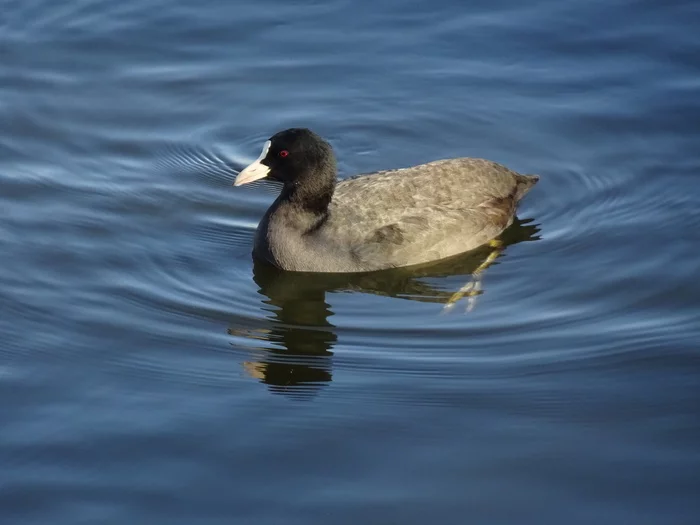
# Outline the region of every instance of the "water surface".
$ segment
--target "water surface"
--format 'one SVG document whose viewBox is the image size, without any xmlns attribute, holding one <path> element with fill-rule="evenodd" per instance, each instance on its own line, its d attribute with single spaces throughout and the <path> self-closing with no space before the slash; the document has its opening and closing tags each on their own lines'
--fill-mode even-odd
<svg viewBox="0 0 700 525">
<path fill-rule="evenodd" d="M 697 415 L 700 368 L 699 200 L 700 144 L 700 12 L 694 2 L 575 2 L 339 1 L 252 2 L 132 0 L 4 0 L 0 2 L 0 319 L 0 520 L 4 523 L 283 523 L 696 524 L 699 516 L 700 428 Z M 250 254 L 255 225 L 275 196 L 275 185 L 231 186 L 238 169 L 257 156 L 266 137 L 289 126 L 308 126 L 329 139 L 336 151 L 342 176 L 458 156 L 488 157 L 523 173 L 539 173 L 542 180 L 522 203 L 517 223 L 503 235 L 505 248 L 480 277 L 481 294 L 443 313 L 445 303 L 492 253 L 481 249 L 417 273 L 393 272 L 359 278 L 291 276 L 254 263 Z"/>
</svg>

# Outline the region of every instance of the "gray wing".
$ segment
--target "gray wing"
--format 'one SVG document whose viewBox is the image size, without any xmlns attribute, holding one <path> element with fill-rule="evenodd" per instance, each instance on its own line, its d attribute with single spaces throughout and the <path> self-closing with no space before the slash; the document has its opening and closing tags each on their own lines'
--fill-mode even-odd
<svg viewBox="0 0 700 525">
<path fill-rule="evenodd" d="M 331 208 L 331 218 L 335 209 L 343 209 L 336 216 L 341 218 L 329 221 L 327 234 L 337 237 L 339 232 L 344 232 L 346 246 L 361 267 L 375 266 L 380 262 L 383 267 L 419 263 L 446 257 L 475 248 L 495 237 L 510 224 L 517 202 L 537 179 L 520 175 L 496 163 L 480 159 L 448 159 L 414 167 L 354 177 L 338 184 Z"/>
<path fill-rule="evenodd" d="M 393 210 L 402 210 L 409 206 L 418 207 L 438 205 L 456 208 L 463 208 L 477 206 L 490 197 L 506 197 L 517 183 L 517 178 L 522 176 L 500 164 L 483 159 L 465 158 L 455 158 L 436 161 L 408 168 L 384 171 L 371 174 L 355 176 L 338 183 L 334 199 L 339 204 L 355 208 L 363 214 L 372 213 L 380 202 L 386 211 Z"/>
<path fill-rule="evenodd" d="M 361 266 L 376 266 L 379 262 L 381 267 L 390 267 L 427 262 L 444 258 L 473 249 L 486 243 L 502 232 L 512 219 L 504 214 L 497 217 L 482 209 L 455 210 L 447 208 L 424 208 L 425 214 L 408 215 L 393 223 L 377 228 L 363 238 L 356 240 L 350 248 L 355 258 Z"/>
</svg>

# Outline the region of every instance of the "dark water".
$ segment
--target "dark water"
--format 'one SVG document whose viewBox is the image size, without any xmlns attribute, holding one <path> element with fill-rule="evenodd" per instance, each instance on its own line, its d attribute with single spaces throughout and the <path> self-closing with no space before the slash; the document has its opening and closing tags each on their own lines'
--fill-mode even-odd
<svg viewBox="0 0 700 525">
<path fill-rule="evenodd" d="M 700 281 L 700 9 L 697 2 L 624 1 L 518 2 L 313 1 L 1 0 L 0 9 L 0 520 L 3 524 L 266 523 L 696 524 L 700 522 Z M 518 223 L 504 234 L 506 249 L 480 279 L 482 294 L 443 313 L 444 303 L 491 253 L 483 249 L 416 274 L 393 272 L 356 279 L 289 276 L 253 264 L 250 255 L 254 227 L 275 194 L 273 186 L 230 187 L 236 171 L 257 155 L 264 140 L 278 129 L 308 125 L 333 142 L 343 176 L 457 156 L 485 157 L 543 178 L 521 207 Z"/>
</svg>

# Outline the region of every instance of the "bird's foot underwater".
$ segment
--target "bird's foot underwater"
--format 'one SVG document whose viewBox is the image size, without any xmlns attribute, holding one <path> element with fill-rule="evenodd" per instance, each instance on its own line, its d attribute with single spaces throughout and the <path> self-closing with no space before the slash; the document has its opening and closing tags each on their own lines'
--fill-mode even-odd
<svg viewBox="0 0 700 525">
<path fill-rule="evenodd" d="M 503 250 L 503 242 L 497 239 L 489 241 L 489 246 L 493 249 L 486 259 L 472 272 L 472 279 L 451 296 L 442 309 L 443 314 L 451 311 L 454 307 L 462 298 L 466 297 L 466 312 L 469 313 L 475 308 L 478 296 L 482 294 L 482 273 L 499 257 Z"/>
<path fill-rule="evenodd" d="M 472 280 L 467 283 L 451 296 L 444 306 L 442 312 L 445 313 L 450 312 L 462 298 L 466 297 L 466 312 L 471 312 L 476 306 L 477 297 L 482 293 L 482 277 L 478 274 L 472 274 Z"/>
</svg>

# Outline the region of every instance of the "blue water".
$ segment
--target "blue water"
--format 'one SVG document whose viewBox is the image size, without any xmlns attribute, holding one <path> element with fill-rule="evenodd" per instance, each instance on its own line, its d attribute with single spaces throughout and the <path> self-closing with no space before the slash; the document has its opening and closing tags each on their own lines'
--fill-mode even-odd
<svg viewBox="0 0 700 525">
<path fill-rule="evenodd" d="M 700 183 L 700 8 L 697 2 L 633 0 L 557 2 L 366 1 L 0 0 L 0 523 L 5 524 L 462 524 L 700 524 Z M 424 274 L 390 273 L 358 280 L 296 277 L 262 268 L 251 260 L 252 233 L 278 188 L 265 184 L 232 188 L 236 171 L 257 156 L 266 137 L 289 126 L 309 126 L 334 144 L 342 176 L 459 156 L 481 156 L 542 178 L 520 207 L 518 222 L 504 234 L 505 249 L 481 277 L 482 294 L 443 313 L 443 305 L 491 253 L 481 249 Z"/>
</svg>

